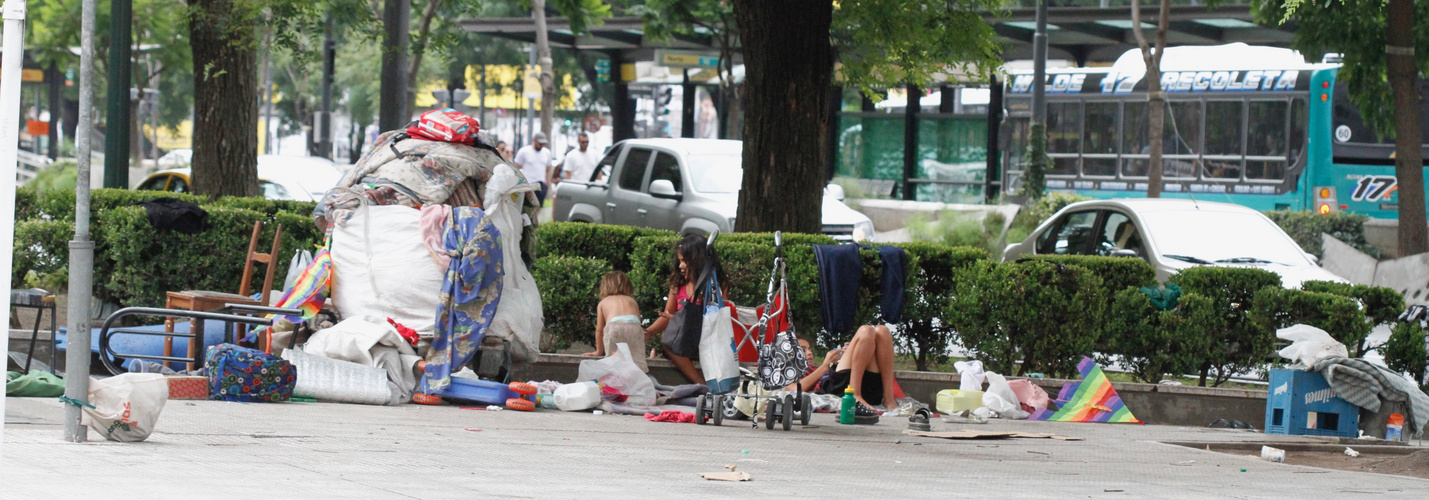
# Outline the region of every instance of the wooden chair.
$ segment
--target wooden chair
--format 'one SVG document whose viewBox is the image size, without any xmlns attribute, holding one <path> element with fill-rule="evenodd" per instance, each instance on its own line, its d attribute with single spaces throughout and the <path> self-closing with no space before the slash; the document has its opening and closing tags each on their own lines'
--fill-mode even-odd
<svg viewBox="0 0 1429 500">
<path fill-rule="evenodd" d="M 263 222 L 255 222 L 246 255 L 242 279 L 237 294 L 212 291 L 197 291 L 167 292 L 165 308 L 195 311 L 213 311 L 223 309 L 229 304 L 268 306 L 276 270 L 276 258 L 280 248 L 282 225 L 277 225 L 270 253 L 258 253 L 259 238 L 263 226 Z M 252 292 L 250 284 L 253 276 L 255 262 L 267 265 L 259 301 L 250 298 Z M 189 354 L 194 354 L 201 344 L 202 335 L 195 335 L 189 342 Z M 172 356 L 173 337 L 165 337 L 164 356 Z M 190 332 L 202 332 L 202 320 L 190 319 Z M 165 333 L 172 333 L 175 320 L 171 318 L 165 318 Z M 267 335 L 264 344 L 265 351 L 271 354 L 271 335 Z M 190 362 L 186 368 L 191 371 L 196 367 Z"/>
</svg>

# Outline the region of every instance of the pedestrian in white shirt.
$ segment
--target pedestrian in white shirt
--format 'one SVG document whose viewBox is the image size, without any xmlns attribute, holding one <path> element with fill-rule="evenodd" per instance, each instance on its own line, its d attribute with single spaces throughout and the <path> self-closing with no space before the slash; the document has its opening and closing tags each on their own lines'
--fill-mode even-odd
<svg viewBox="0 0 1429 500">
<path fill-rule="evenodd" d="M 515 155 L 514 162 L 528 182 L 538 186 L 537 193 L 539 203 L 543 205 L 547 194 L 550 182 L 548 169 L 552 159 L 552 151 L 546 147 L 547 141 L 546 134 L 537 131 L 532 137 L 532 144 L 521 148 Z"/>
<path fill-rule="evenodd" d="M 568 152 L 562 163 L 563 179 L 572 179 L 582 182 L 590 182 L 599 159 L 594 152 L 588 150 L 589 144 L 589 136 L 583 132 L 578 137 L 579 149 Z"/>
</svg>

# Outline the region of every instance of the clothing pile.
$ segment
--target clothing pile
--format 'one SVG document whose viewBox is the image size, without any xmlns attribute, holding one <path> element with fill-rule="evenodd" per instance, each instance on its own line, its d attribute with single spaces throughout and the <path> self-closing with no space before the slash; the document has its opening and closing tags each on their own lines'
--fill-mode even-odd
<svg viewBox="0 0 1429 500">
<path fill-rule="evenodd" d="M 296 324 L 314 318 L 327 302 L 343 321 L 311 335 L 325 347 L 305 352 L 383 370 L 390 376 L 392 403 L 407 402 L 416 390 L 432 395 L 448 387 L 452 373 L 470 361 L 486 336 L 509 341 L 513 362 L 534 361 L 543 324 L 540 297 L 528 267 L 538 205 L 531 184 L 496 152 L 492 137 L 482 134 L 476 120 L 450 109 L 430 111 L 406 129 L 384 133 L 333 189 L 329 190 L 314 210 L 315 220 L 325 226 L 326 244 L 275 306 L 301 309 L 303 317 L 287 318 Z M 335 388 L 316 387 L 325 394 L 349 393 Z"/>
</svg>

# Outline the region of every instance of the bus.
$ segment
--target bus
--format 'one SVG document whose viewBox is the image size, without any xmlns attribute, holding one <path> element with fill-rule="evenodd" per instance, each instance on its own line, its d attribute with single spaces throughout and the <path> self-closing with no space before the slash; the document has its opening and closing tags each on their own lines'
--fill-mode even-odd
<svg viewBox="0 0 1429 500">
<path fill-rule="evenodd" d="M 1167 103 L 1163 132 L 1163 197 L 1235 203 L 1259 210 L 1315 210 L 1323 213 L 1346 212 L 1386 219 L 1398 219 L 1393 140 L 1378 137 L 1347 97 L 1345 85 L 1336 79 L 1340 65 L 1332 60 L 1309 64 L 1299 53 L 1286 49 L 1233 44 L 1221 46 L 1167 48 L 1161 80 Z M 1110 67 L 1048 69 L 1046 90 L 1049 169 L 1046 178 L 1048 191 L 1068 191 L 1098 199 L 1144 196 L 1148 185 L 1147 91 L 1140 51 L 1132 49 Z M 1017 193 L 1026 156 L 1033 76 L 1030 71 L 1013 71 L 1005 81 L 1004 120 L 1001 129 L 1003 188 L 1008 195 Z M 1429 99 L 1423 100 L 1422 118 L 1429 133 Z"/>
</svg>

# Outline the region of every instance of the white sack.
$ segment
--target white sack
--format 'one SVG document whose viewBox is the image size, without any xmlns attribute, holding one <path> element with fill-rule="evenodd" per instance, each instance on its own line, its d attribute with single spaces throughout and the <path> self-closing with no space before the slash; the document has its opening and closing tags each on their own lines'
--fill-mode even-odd
<svg viewBox="0 0 1429 500">
<path fill-rule="evenodd" d="M 419 211 L 408 206 L 360 206 L 345 224 L 339 224 L 333 229 L 331 255 L 333 263 L 333 304 L 344 318 L 362 317 L 391 318 L 427 337 L 434 336 L 436 311 L 445 271 L 438 268 L 431 258 L 420 236 Z"/>
<path fill-rule="evenodd" d="M 1291 341 L 1291 344 L 1278 352 L 1279 356 L 1297 362 L 1291 366 L 1306 369 L 1311 367 L 1320 360 L 1331 356 L 1348 357 L 1348 351 L 1345 345 L 1337 341 L 1325 331 L 1312 326 L 1301 324 L 1297 324 L 1289 327 L 1277 330 L 1276 335 L 1280 339 Z"/>
<path fill-rule="evenodd" d="M 513 167 L 504 163 L 496 166 L 487 183 L 483 201 L 487 216 L 500 232 L 504 272 L 501 297 L 486 335 L 512 341 L 513 357 L 519 361 L 534 361 L 539 350 L 540 336 L 544 325 L 541 299 L 534 279 L 521 257 L 520 247 L 523 229 L 528 223 L 521 210 L 525 193 L 534 189 L 534 184 L 520 183 L 524 177 Z"/>
<path fill-rule="evenodd" d="M 131 442 L 144 441 L 150 435 L 163 408 L 168 399 L 168 383 L 164 375 L 155 373 L 127 373 L 102 380 L 91 378 L 88 396 L 88 401 L 94 408 L 83 407 L 82 423 L 112 441 Z"/>
</svg>

